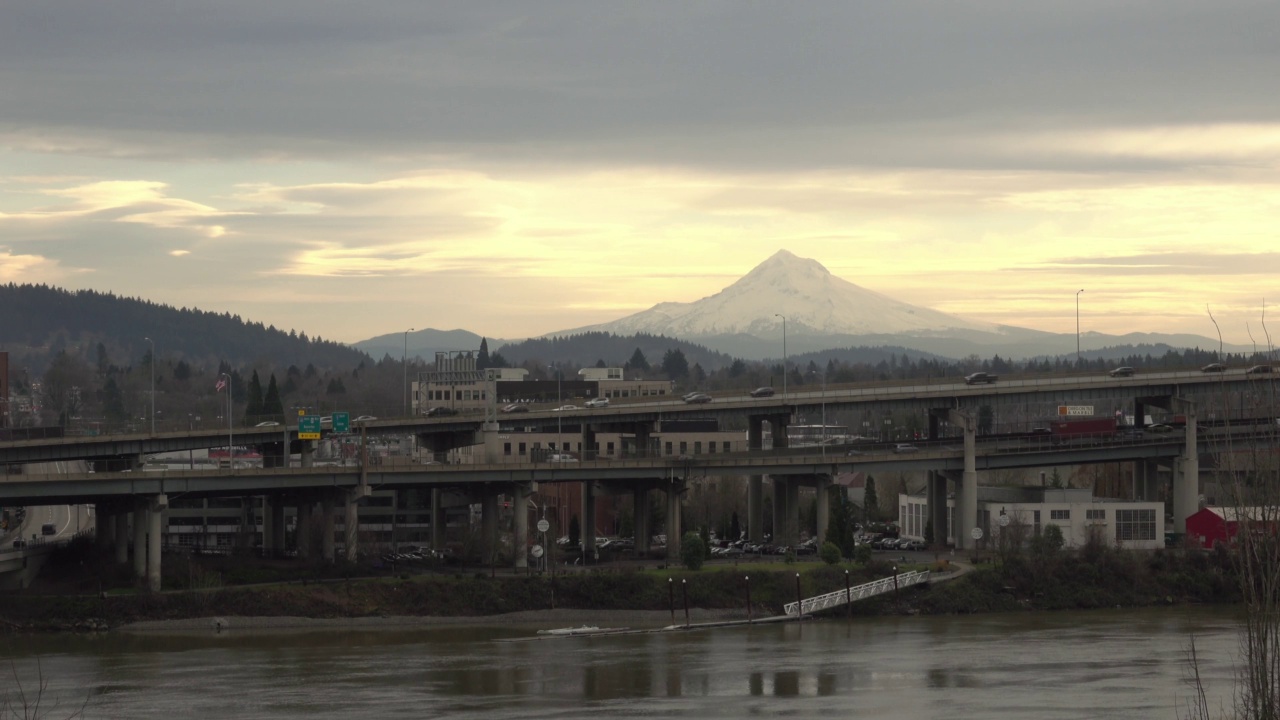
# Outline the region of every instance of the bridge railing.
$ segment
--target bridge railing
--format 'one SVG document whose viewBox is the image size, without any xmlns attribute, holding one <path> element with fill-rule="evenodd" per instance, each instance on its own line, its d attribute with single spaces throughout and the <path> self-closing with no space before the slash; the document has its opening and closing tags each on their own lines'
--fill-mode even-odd
<svg viewBox="0 0 1280 720">
<path fill-rule="evenodd" d="M 789 603 L 784 606 L 784 613 L 789 616 L 803 615 L 889 592 L 905 587 L 928 582 L 929 571 L 912 571 L 891 576 L 850 588 Z"/>
</svg>

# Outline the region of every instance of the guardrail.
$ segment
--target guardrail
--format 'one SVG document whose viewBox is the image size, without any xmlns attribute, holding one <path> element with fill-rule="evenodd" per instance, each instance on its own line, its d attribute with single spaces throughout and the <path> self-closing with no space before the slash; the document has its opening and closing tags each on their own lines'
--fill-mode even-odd
<svg viewBox="0 0 1280 720">
<path fill-rule="evenodd" d="M 926 571 L 913 571 L 884 578 L 854 587 L 805 599 L 784 605 L 784 613 L 789 616 L 804 615 L 893 591 L 905 587 L 928 582 L 930 573 Z"/>
</svg>

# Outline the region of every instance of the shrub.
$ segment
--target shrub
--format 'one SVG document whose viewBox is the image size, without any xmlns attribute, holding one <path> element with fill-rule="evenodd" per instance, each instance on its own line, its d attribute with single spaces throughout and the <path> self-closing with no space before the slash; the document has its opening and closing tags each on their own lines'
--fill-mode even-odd
<svg viewBox="0 0 1280 720">
<path fill-rule="evenodd" d="M 706 557 L 706 547 L 701 537 L 695 532 L 688 532 L 681 539 L 680 555 L 682 563 L 690 570 L 699 571 Z"/>
<path fill-rule="evenodd" d="M 842 558 L 841 549 L 834 543 L 829 541 L 822 544 L 819 554 L 824 562 L 829 565 L 834 565 L 839 563 Z"/>
<path fill-rule="evenodd" d="M 855 548 L 852 559 L 859 564 L 866 565 L 872 561 L 873 557 L 873 552 L 870 546 L 866 544 L 860 544 Z"/>
</svg>

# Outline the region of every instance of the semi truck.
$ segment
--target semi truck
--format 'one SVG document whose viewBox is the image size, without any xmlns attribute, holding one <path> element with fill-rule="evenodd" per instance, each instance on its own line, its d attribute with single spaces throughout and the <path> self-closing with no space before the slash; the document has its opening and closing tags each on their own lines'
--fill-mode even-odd
<svg viewBox="0 0 1280 720">
<path fill-rule="evenodd" d="M 1114 436 L 1117 431 L 1117 423 L 1115 418 L 1082 418 L 1070 420 L 1054 420 L 1049 423 L 1050 430 L 1055 442 L 1079 438 L 1102 438 Z"/>
</svg>

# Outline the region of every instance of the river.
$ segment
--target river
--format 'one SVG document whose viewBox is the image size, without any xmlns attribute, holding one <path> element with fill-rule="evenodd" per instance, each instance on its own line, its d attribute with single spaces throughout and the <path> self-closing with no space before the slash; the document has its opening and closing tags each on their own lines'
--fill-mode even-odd
<svg viewBox="0 0 1280 720">
<path fill-rule="evenodd" d="M 0 682 L 14 700 L 14 671 L 31 692 L 39 671 L 48 683 L 41 717 L 62 718 L 87 700 L 85 718 L 260 718 L 269 720 L 333 718 L 695 718 L 816 717 L 984 719 L 1177 718 L 1188 699 L 1186 652 L 1193 633 L 1213 710 L 1229 705 L 1238 646 L 1236 610 L 1202 607 L 970 616 L 866 618 L 618 636 L 538 639 L 535 626 L 494 624 L 389 630 L 253 631 L 26 636 L 9 638 L 13 668 L 5 667 Z"/>
</svg>

